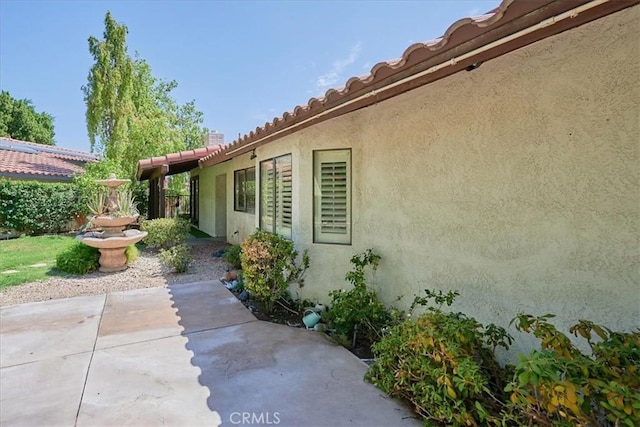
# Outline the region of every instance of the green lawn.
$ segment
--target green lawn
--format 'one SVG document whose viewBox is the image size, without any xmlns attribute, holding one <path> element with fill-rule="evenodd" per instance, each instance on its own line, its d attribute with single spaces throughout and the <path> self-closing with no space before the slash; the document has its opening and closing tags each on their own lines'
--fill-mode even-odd
<svg viewBox="0 0 640 427">
<path fill-rule="evenodd" d="M 0 241 L 0 290 L 6 287 L 41 280 L 53 275 L 63 274 L 55 270 L 56 255 L 71 245 L 76 240 L 69 236 L 38 236 L 36 237 L 23 237 L 16 239 Z M 14 273 L 3 273 L 8 270 L 18 270 Z M 31 267 L 35 264 L 46 264 L 43 266 Z"/>
</svg>

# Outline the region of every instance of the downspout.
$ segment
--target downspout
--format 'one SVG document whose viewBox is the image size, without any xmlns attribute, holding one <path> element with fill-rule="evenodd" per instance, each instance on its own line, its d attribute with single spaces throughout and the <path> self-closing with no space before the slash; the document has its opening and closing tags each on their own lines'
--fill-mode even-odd
<svg viewBox="0 0 640 427">
<path fill-rule="evenodd" d="M 395 87 L 435 72 L 494 48 L 502 45 L 569 18 L 574 18 L 583 12 L 607 3 L 612 0 L 595 0 L 555 16 L 546 19 L 534 25 L 461 55 L 429 68 L 418 73 L 372 91 L 317 114 L 311 117 L 266 136 L 225 153 L 228 156 L 245 149 L 262 141 L 297 127 L 349 105 L 359 101 L 386 91 Z"/>
</svg>

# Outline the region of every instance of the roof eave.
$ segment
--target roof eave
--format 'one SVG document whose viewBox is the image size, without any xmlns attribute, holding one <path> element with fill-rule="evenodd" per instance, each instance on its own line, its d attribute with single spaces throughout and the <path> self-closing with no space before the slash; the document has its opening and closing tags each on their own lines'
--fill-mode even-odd
<svg viewBox="0 0 640 427">
<path fill-rule="evenodd" d="M 212 166 L 248 152 L 263 145 L 313 125 L 371 105 L 431 83 L 505 54 L 540 40 L 544 39 L 637 4 L 640 0 L 622 0 L 594 2 L 588 0 L 540 1 L 536 2 L 504 0 L 491 17 L 479 22 L 467 18 L 453 23 L 436 45 L 414 44 L 407 49 L 400 60 L 391 65 L 387 63 L 380 63 L 373 67 L 371 76 L 365 79 L 349 79 L 343 91 L 329 90 L 322 100 L 312 98 L 305 107 L 295 107 L 293 114 L 286 113 L 235 141 L 223 151 L 207 155 L 198 162 L 200 167 Z M 507 39 L 511 35 L 586 4 L 593 4 L 594 6 L 577 15 L 543 27 L 526 35 L 458 61 L 457 58 L 503 39 Z M 379 90 L 448 62 L 450 66 L 398 85 L 384 93 Z"/>
<path fill-rule="evenodd" d="M 0 172 L 0 177 L 11 179 L 20 180 L 32 180 L 39 181 L 56 182 L 60 182 L 69 183 L 73 181 L 73 176 L 65 175 L 41 174 L 15 173 L 9 172 Z"/>
<path fill-rule="evenodd" d="M 136 176 L 139 181 L 147 180 L 159 176 L 160 174 L 169 175 L 186 172 L 198 167 L 198 163 L 201 158 L 221 150 L 222 145 L 218 144 L 217 145 L 188 150 L 140 160 L 138 162 Z"/>
</svg>

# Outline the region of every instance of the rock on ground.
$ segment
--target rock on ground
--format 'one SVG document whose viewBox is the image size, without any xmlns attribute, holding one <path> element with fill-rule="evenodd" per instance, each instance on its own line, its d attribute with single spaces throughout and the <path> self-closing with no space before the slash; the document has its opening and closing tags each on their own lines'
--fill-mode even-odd
<svg viewBox="0 0 640 427">
<path fill-rule="evenodd" d="M 0 293 L 0 306 L 5 306 L 79 296 L 101 294 L 136 289 L 147 288 L 212 280 L 216 280 L 223 275 L 228 266 L 224 259 L 212 257 L 213 252 L 224 246 L 215 242 L 211 244 L 192 246 L 191 250 L 194 260 L 186 273 L 178 274 L 172 272 L 160 264 L 157 252 L 149 250 L 141 251 L 138 259 L 129 265 L 127 270 L 115 273 L 104 273 L 96 272 L 81 276 L 65 277 L 55 277 L 42 281 L 4 288 Z"/>
</svg>

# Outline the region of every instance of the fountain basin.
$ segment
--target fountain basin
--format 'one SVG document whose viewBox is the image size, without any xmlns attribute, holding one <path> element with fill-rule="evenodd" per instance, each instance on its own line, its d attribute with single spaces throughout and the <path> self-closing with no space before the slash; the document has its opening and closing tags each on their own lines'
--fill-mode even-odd
<svg viewBox="0 0 640 427">
<path fill-rule="evenodd" d="M 118 217 L 106 216 L 95 216 L 90 219 L 90 221 L 93 225 L 97 227 L 123 227 L 132 223 L 136 220 L 137 216 L 122 216 Z"/>
<path fill-rule="evenodd" d="M 99 271 L 104 272 L 113 272 L 122 271 L 127 268 L 127 262 L 125 252 L 127 246 L 135 244 L 144 238 L 148 233 L 143 231 L 135 230 L 125 230 L 121 236 L 111 237 L 105 238 L 103 232 L 93 232 L 85 233 L 76 237 L 80 241 L 88 246 L 99 249 L 101 255 L 99 260 L 100 266 Z"/>
<path fill-rule="evenodd" d="M 107 186 L 109 188 L 116 188 L 119 186 L 130 182 L 130 180 L 128 179 L 120 179 L 116 178 L 114 174 L 110 174 L 110 175 L 108 179 L 100 180 L 96 180 L 95 182 L 101 185 Z"/>
</svg>

